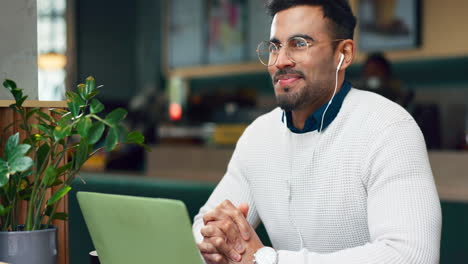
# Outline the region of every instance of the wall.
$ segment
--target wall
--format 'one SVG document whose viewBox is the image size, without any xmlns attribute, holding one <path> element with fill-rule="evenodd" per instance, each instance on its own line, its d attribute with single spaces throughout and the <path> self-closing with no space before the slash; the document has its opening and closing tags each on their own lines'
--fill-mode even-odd
<svg viewBox="0 0 468 264">
<path fill-rule="evenodd" d="M 422 46 L 414 50 L 388 52 L 388 57 L 392 60 L 402 60 L 419 59 L 449 57 L 454 57 L 462 55 L 468 56 L 468 34 L 466 34 L 466 27 L 468 24 L 468 16 L 466 13 L 468 10 L 468 1 L 464 0 L 447 0 L 443 1 L 437 0 L 420 0 L 422 7 L 422 19 L 421 23 L 422 37 Z M 350 0 L 354 13 L 357 14 L 357 4 L 359 0 Z M 365 54 L 358 54 L 356 61 L 358 62 L 363 61 Z"/>
<path fill-rule="evenodd" d="M 24 89 L 30 100 L 37 100 L 38 96 L 37 44 L 37 25 L 36 0 L 16 0 L 12 1 L 6 0 L 0 0 L 0 30 L 1 34 L 0 49 L 0 79 L 2 84 L 5 78 L 12 79 L 17 83 L 19 87 Z M 0 88 L 0 99 L 12 99 L 9 92 L 2 85 Z"/>
<path fill-rule="evenodd" d="M 126 1 L 122 0 L 118 1 L 106 0 L 97 1 L 91 0 L 76 0 L 77 50 L 77 59 L 78 81 L 82 82 L 87 76 L 92 75 L 96 78 L 97 83 L 105 86 L 101 91 L 100 98 L 107 101 L 113 101 L 124 100 L 132 95 L 132 90 L 134 89 L 136 76 L 135 65 L 135 53 L 136 5 L 135 1 Z"/>
<path fill-rule="evenodd" d="M 143 0 L 131 1 L 119 0 L 115 1 L 109 0 L 96 1 L 92 0 L 76 0 L 77 50 L 78 79 L 82 80 L 89 75 L 94 75 L 98 83 L 106 86 L 101 91 L 100 98 L 107 102 L 114 102 L 118 104 L 127 103 L 129 99 L 143 89 L 158 87 L 161 81 L 160 72 L 160 0 Z"/>
</svg>

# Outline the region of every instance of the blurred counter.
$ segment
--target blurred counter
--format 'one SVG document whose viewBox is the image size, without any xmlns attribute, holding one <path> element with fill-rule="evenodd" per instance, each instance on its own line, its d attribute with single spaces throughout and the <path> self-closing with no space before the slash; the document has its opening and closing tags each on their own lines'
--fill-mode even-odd
<svg viewBox="0 0 468 264">
<path fill-rule="evenodd" d="M 164 144 L 152 147 L 153 151 L 147 153 L 146 170 L 145 176 L 154 177 L 188 180 L 195 180 L 207 182 L 217 182 L 222 178 L 224 174 L 233 151 L 233 147 L 220 147 L 196 145 L 175 145 Z M 442 200 L 468 201 L 468 151 L 461 152 L 447 151 L 429 151 L 429 157 L 439 195 Z"/>
<path fill-rule="evenodd" d="M 437 187 L 439 194 L 441 200 L 463 201 L 468 202 L 468 151 L 454 152 L 456 151 L 429 151 L 429 157 L 430 161 Z"/>
</svg>

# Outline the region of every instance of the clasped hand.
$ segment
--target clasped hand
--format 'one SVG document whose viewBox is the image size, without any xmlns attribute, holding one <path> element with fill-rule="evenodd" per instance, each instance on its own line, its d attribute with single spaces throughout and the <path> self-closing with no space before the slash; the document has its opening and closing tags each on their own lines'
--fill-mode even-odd
<svg viewBox="0 0 468 264">
<path fill-rule="evenodd" d="M 253 263 L 253 254 L 260 248 L 264 246 L 255 232 L 246 219 L 249 208 L 247 204 L 242 204 L 236 207 L 229 201 L 225 200 L 213 210 L 204 215 L 203 219 L 205 226 L 200 230 L 203 237 L 203 241 L 197 245 L 206 261 L 211 264 L 226 264 L 234 262 L 247 263 Z"/>
</svg>

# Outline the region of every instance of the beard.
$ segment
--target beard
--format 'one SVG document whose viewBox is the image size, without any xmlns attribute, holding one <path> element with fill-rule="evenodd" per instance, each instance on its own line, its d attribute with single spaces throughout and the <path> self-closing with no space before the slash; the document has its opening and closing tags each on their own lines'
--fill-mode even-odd
<svg viewBox="0 0 468 264">
<path fill-rule="evenodd" d="M 288 88 L 283 88 L 285 93 L 276 94 L 276 100 L 279 107 L 285 111 L 290 111 L 301 110 L 311 106 L 315 104 L 322 104 L 321 101 L 324 103 L 328 97 L 331 81 L 314 81 L 313 83 L 307 82 L 305 86 L 301 87 L 298 87 L 296 91 L 292 91 Z"/>
</svg>

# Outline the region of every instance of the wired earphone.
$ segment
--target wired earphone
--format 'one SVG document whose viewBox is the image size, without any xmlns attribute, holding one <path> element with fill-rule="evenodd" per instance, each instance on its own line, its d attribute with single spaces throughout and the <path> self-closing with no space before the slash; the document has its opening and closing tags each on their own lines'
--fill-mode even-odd
<svg viewBox="0 0 468 264">
<path fill-rule="evenodd" d="M 340 60 L 336 70 L 335 87 L 332 98 L 330 100 L 328 103 L 326 108 L 322 116 L 321 121 L 321 125 L 319 131 L 320 132 L 322 132 L 323 126 L 323 121 L 326 113 L 334 98 L 336 94 L 338 83 L 338 73 L 345 58 L 343 53 L 340 53 Z"/>
<path fill-rule="evenodd" d="M 299 236 L 300 241 L 300 245 L 301 251 L 304 247 L 304 242 L 303 237 L 300 231 L 295 222 L 293 217 L 291 217 L 291 211 L 290 213 L 291 207 L 291 184 L 289 180 L 287 178 L 286 182 L 288 186 L 288 197 L 289 203 L 288 214 L 292 224 L 296 230 Z M 321 124 L 319 132 L 321 132 L 323 127 L 323 120 L 328 108 L 332 102 L 334 97 L 336 94 L 338 83 L 338 73 L 340 69 L 345 57 L 343 53 L 341 53 L 340 56 L 340 60 L 336 70 L 335 81 L 335 88 L 332 97 L 328 103 L 326 108 L 322 116 Z"/>
</svg>

